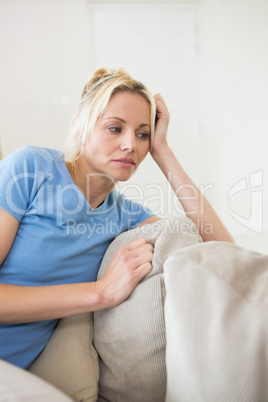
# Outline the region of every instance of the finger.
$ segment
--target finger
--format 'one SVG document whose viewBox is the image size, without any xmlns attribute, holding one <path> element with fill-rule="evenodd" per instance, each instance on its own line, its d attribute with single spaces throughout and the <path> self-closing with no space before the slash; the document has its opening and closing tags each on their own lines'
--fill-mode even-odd
<svg viewBox="0 0 268 402">
<path fill-rule="evenodd" d="M 141 246 L 141 245 L 148 244 L 147 239 L 145 237 L 141 237 L 139 238 L 134 240 L 126 246 L 124 246 L 130 250 L 132 250 L 137 248 Z"/>
<path fill-rule="evenodd" d="M 158 93 L 154 95 L 154 97 L 156 105 L 164 106 L 166 110 L 168 110 L 167 106 L 162 96 Z"/>
<path fill-rule="evenodd" d="M 136 269 L 140 266 L 147 262 L 151 263 L 153 258 L 153 252 L 151 251 L 149 251 L 142 254 L 138 255 L 134 258 L 132 258 L 133 267 L 134 265 L 136 268 Z"/>
<path fill-rule="evenodd" d="M 155 101 L 162 100 L 163 100 L 163 99 L 160 93 L 156 93 L 154 96 Z"/>
<path fill-rule="evenodd" d="M 152 268 L 152 264 L 150 262 L 146 262 L 138 267 L 135 271 L 136 283 L 137 284 L 147 275 L 151 272 Z"/>
<path fill-rule="evenodd" d="M 157 101 L 159 102 L 156 102 L 156 110 L 158 115 L 161 116 L 161 115 L 165 116 L 165 115 L 169 116 L 169 112 L 167 107 L 165 103 L 161 101 Z"/>
<path fill-rule="evenodd" d="M 135 248 L 135 249 L 130 250 L 130 254 L 131 258 L 135 258 L 137 256 L 142 255 L 149 252 L 153 253 L 154 247 L 149 243 L 141 245 L 140 246 Z"/>
</svg>

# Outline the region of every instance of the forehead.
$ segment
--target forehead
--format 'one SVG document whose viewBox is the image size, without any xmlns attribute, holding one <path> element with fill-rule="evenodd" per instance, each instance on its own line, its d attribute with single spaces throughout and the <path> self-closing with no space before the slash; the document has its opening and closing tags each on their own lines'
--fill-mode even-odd
<svg viewBox="0 0 268 402">
<path fill-rule="evenodd" d="M 116 113 L 117 116 L 126 114 L 129 116 L 134 115 L 147 120 L 150 120 L 150 105 L 148 101 L 142 96 L 140 94 L 122 91 L 117 93 L 112 96 L 109 102 L 106 110 L 103 116 L 104 118 L 112 114 Z"/>
</svg>

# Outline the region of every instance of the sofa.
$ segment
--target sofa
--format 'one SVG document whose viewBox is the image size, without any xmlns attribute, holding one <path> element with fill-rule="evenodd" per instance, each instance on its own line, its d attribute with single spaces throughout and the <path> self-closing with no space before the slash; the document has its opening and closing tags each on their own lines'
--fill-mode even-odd
<svg viewBox="0 0 268 402">
<path fill-rule="evenodd" d="M 71 402 L 74 400 L 56 387 L 50 384 L 39 377 L 16 366 L 0 359 L 0 402 L 49 402 L 47 401 L 56 402 Z"/>
<path fill-rule="evenodd" d="M 128 299 L 117 307 L 94 313 L 61 319 L 48 344 L 32 366 L 29 371 L 56 387 L 74 401 L 145 402 L 247 402 L 268 400 L 268 256 L 225 242 L 203 242 L 194 224 L 185 216 L 163 219 L 150 225 L 145 225 L 121 234 L 109 246 L 103 258 L 98 277 L 103 275 L 110 260 L 120 247 L 141 236 L 145 237 L 154 246 L 153 269 L 138 285 Z"/>
</svg>

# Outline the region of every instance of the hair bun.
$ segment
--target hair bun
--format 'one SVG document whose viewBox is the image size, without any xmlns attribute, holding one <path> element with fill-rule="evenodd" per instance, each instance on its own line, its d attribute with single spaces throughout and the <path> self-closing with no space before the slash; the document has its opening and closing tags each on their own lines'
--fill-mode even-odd
<svg viewBox="0 0 268 402">
<path fill-rule="evenodd" d="M 121 67 L 117 69 L 113 69 L 104 67 L 100 68 L 98 68 L 91 76 L 90 80 L 91 82 L 95 82 L 101 79 L 112 76 L 123 76 L 123 75 L 127 76 L 129 75 L 125 70 L 125 69 Z"/>
<path fill-rule="evenodd" d="M 98 80 L 108 76 L 112 75 L 112 70 L 108 68 L 102 67 L 103 68 L 98 68 L 96 71 L 95 70 L 91 76 L 90 80 L 93 81 L 98 81 Z"/>
<path fill-rule="evenodd" d="M 129 77 L 129 75 L 125 70 L 125 69 L 121 67 L 117 69 L 113 69 L 104 67 L 101 67 L 94 71 L 84 89 L 82 93 L 82 97 L 96 84 L 100 81 L 106 78 L 108 78 L 114 76 L 114 77 L 125 76 Z"/>
</svg>

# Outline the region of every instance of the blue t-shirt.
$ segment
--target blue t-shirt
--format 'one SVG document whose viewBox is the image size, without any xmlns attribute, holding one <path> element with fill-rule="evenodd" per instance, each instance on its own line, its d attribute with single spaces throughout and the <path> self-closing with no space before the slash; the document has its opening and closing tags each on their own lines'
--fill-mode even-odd
<svg viewBox="0 0 268 402">
<path fill-rule="evenodd" d="M 102 257 L 111 241 L 120 233 L 134 227 L 154 214 L 150 210 L 137 203 L 127 199 L 116 190 L 112 191 L 98 208 L 92 209 L 83 195 L 75 185 L 67 169 L 63 158 L 57 150 L 28 146 L 15 151 L 0 162 L 0 206 L 18 219 L 20 223 L 18 231 L 11 249 L 0 268 L 0 283 L 34 286 L 42 286 L 95 281 Z M 57 323 L 57 320 L 44 321 L 22 324 L 0 325 L 0 358 L 22 367 L 27 368 L 42 350 L 48 341 Z"/>
</svg>

